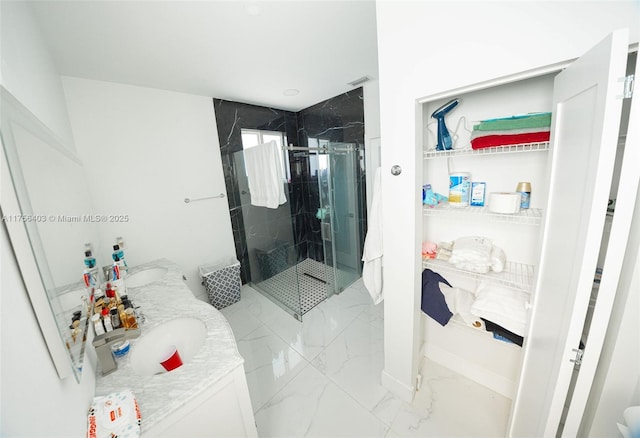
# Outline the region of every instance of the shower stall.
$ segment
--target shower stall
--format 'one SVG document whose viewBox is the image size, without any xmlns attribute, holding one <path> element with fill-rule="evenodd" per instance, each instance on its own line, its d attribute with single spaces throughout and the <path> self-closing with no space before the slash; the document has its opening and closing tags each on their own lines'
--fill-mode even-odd
<svg viewBox="0 0 640 438">
<path fill-rule="evenodd" d="M 366 224 L 366 211 L 364 153 L 363 146 L 356 143 L 340 143 L 310 138 L 307 147 L 283 147 L 283 181 L 287 202 L 274 209 L 251 206 L 243 151 L 235 152 L 233 156 L 236 178 L 240 195 L 245 240 L 250 276 L 250 285 L 300 321 L 305 313 L 331 296 L 340 293 L 361 276 L 362 264 L 361 260 Z"/>
</svg>

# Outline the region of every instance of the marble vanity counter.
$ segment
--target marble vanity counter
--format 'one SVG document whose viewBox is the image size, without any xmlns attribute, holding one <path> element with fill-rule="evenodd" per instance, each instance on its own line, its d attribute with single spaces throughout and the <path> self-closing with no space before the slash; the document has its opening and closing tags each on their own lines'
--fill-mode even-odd
<svg viewBox="0 0 640 438">
<path fill-rule="evenodd" d="M 196 298 L 183 280 L 183 275 L 179 267 L 169 260 L 162 259 L 130 269 L 129 274 L 155 267 L 164 267 L 168 270 L 164 278 L 156 282 L 137 288 L 128 288 L 127 293 L 135 306 L 139 306 L 147 321 L 141 325 L 141 337 L 131 340 L 131 353 L 117 360 L 118 370 L 103 377 L 99 366 L 96 382 L 96 396 L 131 388 L 139 404 L 142 420 L 142 432 L 149 428 L 195 398 L 211 386 L 243 364 L 243 360 L 239 353 L 230 327 L 224 316 L 212 306 Z M 129 362 L 139 340 L 155 327 L 170 320 L 181 317 L 192 317 L 200 319 L 205 323 L 207 332 L 205 343 L 196 355 L 187 363 L 172 372 L 149 376 L 142 376 L 135 373 Z"/>
</svg>

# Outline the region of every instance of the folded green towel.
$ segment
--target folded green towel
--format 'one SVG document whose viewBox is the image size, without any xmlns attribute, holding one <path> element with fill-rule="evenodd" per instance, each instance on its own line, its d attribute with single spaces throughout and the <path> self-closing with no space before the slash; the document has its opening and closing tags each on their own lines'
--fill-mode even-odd
<svg viewBox="0 0 640 438">
<path fill-rule="evenodd" d="M 545 113 L 533 113 L 502 118 L 498 118 L 481 121 L 481 122 L 473 127 L 473 131 L 485 131 L 506 130 L 532 128 L 548 127 L 551 126 L 551 112 Z"/>
</svg>

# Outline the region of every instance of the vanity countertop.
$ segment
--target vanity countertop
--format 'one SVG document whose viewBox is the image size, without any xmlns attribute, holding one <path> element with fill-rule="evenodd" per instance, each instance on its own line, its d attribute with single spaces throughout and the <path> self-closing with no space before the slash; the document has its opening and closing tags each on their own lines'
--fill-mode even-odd
<svg viewBox="0 0 640 438">
<path fill-rule="evenodd" d="M 132 353 L 117 359 L 118 370 L 104 377 L 98 365 L 95 396 L 128 389 L 132 390 L 139 405 L 142 419 L 142 431 L 150 427 L 196 397 L 242 364 L 243 360 L 238 351 L 231 328 L 223 315 L 212 306 L 196 298 L 183 280 L 182 272 L 176 264 L 166 259 L 161 259 L 130 269 L 129 274 L 155 267 L 165 267 L 168 271 L 162 280 L 137 288 L 127 288 L 127 294 L 136 306 L 139 306 L 147 321 L 142 325 L 140 338 L 130 340 L 131 352 L 135 351 L 136 342 L 155 327 L 175 318 L 186 317 L 198 318 L 205 323 L 207 332 L 205 343 L 197 354 L 187 363 L 172 372 L 150 376 L 142 376 L 134 373 L 129 362 Z"/>
</svg>

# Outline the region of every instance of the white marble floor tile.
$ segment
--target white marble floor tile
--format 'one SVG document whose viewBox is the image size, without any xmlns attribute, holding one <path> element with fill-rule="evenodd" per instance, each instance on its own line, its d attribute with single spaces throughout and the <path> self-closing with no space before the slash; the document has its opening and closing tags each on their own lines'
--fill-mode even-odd
<svg viewBox="0 0 640 438">
<path fill-rule="evenodd" d="M 254 413 L 261 407 L 299 373 L 308 363 L 303 357 L 265 326 L 260 326 L 259 328 L 237 341 L 238 349 L 245 362 L 244 366 Z"/>
<path fill-rule="evenodd" d="M 330 298 L 336 301 L 345 309 L 357 313 L 359 313 L 373 305 L 373 301 L 369 294 L 360 280 L 359 280 L 346 289 L 341 293 Z"/>
<path fill-rule="evenodd" d="M 283 315 L 291 316 L 259 292 L 247 285 L 243 285 L 241 289 L 241 300 L 238 302 L 222 310 L 222 313 L 229 319 L 230 315 L 240 311 L 244 314 L 250 316 L 263 323 L 268 323 L 274 319 L 276 319 Z"/>
<path fill-rule="evenodd" d="M 308 366 L 301 372 L 280 392 L 256 413 L 258 435 L 262 437 L 384 437 L 387 431 L 387 427 L 326 377 L 312 366 Z"/>
<path fill-rule="evenodd" d="M 324 350 L 311 363 L 366 408 L 387 424 L 391 424 L 401 406 L 401 402 L 396 400 L 380 383 L 382 370 L 384 366 L 383 335 L 383 329 L 360 319 L 357 319 L 346 329 Z"/>
<path fill-rule="evenodd" d="M 385 438 L 402 438 L 401 435 L 398 434 L 390 428 L 387 432 Z"/>
<path fill-rule="evenodd" d="M 241 339 L 258 328 L 263 325 L 263 322 L 244 309 L 239 308 L 229 309 L 233 306 L 239 306 L 240 302 L 221 310 L 221 311 L 225 316 L 231 327 L 236 341 Z"/>
<path fill-rule="evenodd" d="M 358 315 L 352 308 L 346 308 L 334 296 L 314 308 L 304 315 L 302 323 L 287 314 L 287 318 L 279 318 L 271 320 L 267 325 L 271 329 L 308 360 L 312 360 L 325 348 L 351 323 L 355 320 Z"/>
<path fill-rule="evenodd" d="M 371 324 L 383 330 L 384 326 L 384 306 L 382 302 L 377 305 L 372 304 L 366 308 L 359 314 L 358 318 Z"/>
<path fill-rule="evenodd" d="M 511 404 L 510 400 L 458 374 L 430 361 L 426 361 L 421 370 L 423 385 L 412 404 L 404 404 L 391 426 L 394 432 L 404 437 L 423 437 L 427 436 L 448 437 L 504 437 Z"/>
</svg>

